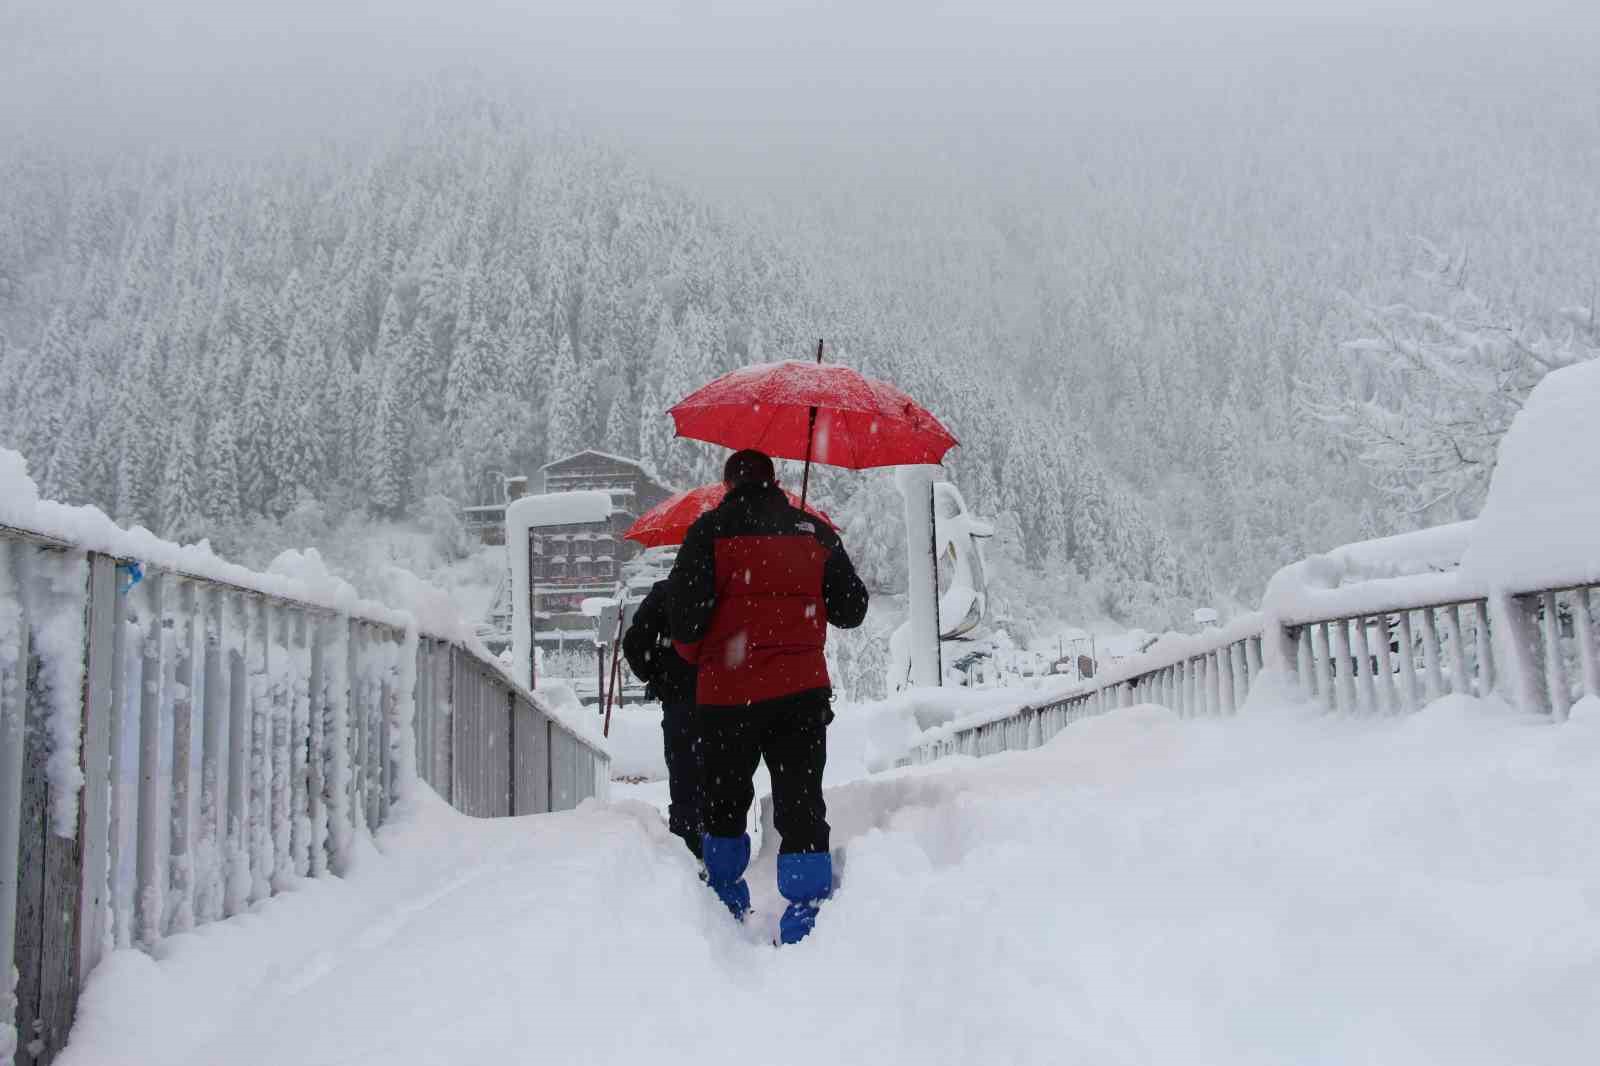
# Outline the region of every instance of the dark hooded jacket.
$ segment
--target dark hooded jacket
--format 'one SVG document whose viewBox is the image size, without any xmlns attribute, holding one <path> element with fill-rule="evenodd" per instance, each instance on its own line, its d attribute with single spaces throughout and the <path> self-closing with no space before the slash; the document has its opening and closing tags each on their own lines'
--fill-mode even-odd
<svg viewBox="0 0 1600 1066">
<path fill-rule="evenodd" d="M 830 687 L 824 652 L 827 624 L 849 629 L 862 624 L 869 597 L 836 532 L 824 522 L 792 505 L 777 486 L 766 483 L 740 486 L 690 527 L 669 579 L 671 631 L 680 656 L 698 665 L 697 703 L 705 707 L 743 706 Z"/>
<path fill-rule="evenodd" d="M 636 610 L 623 639 L 623 653 L 632 672 L 647 685 L 647 694 L 666 705 L 693 704 L 695 696 L 695 667 L 683 660 L 673 648 L 669 627 L 669 585 L 663 580 L 655 583 Z"/>
</svg>

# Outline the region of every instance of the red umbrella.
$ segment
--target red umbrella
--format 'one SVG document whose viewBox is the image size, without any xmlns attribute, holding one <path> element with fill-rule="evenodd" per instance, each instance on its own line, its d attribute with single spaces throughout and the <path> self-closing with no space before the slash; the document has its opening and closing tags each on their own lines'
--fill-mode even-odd
<svg viewBox="0 0 1600 1066">
<path fill-rule="evenodd" d="M 714 483 L 679 493 L 652 508 L 633 523 L 623 536 L 648 548 L 681 544 L 693 522 L 722 501 L 728 490 L 723 483 Z M 807 506 L 806 511 L 833 527 L 831 519 L 818 509 Z M 791 502 L 800 507 L 800 500 L 792 493 L 785 492 Z"/>
<path fill-rule="evenodd" d="M 821 364 L 822 345 L 819 341 L 817 362 L 791 361 L 756 365 L 733 370 L 690 394 L 670 409 L 678 435 L 738 449 L 756 448 L 773 457 L 806 461 L 805 486 L 811 461 L 853 469 L 901 465 L 940 463 L 946 451 L 959 442 L 936 418 L 895 386 L 867 378 L 847 366 Z"/>
</svg>

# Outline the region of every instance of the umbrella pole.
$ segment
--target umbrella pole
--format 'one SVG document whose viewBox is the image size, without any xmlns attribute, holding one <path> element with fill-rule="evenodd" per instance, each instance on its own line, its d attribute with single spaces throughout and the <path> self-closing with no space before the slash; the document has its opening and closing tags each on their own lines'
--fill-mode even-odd
<svg viewBox="0 0 1600 1066">
<path fill-rule="evenodd" d="M 816 407 L 810 407 L 808 417 L 808 433 L 806 453 L 800 498 L 802 511 L 806 505 L 814 435 L 814 429 L 818 411 Z M 819 338 L 816 355 L 816 362 L 819 366 L 822 362 L 824 340 Z"/>
</svg>

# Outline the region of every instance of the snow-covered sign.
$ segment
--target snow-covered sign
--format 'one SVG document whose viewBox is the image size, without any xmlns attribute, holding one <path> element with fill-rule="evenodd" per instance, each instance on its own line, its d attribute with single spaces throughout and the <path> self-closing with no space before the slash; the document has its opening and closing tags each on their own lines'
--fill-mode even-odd
<svg viewBox="0 0 1600 1066">
<path fill-rule="evenodd" d="M 1216 625 L 1218 622 L 1218 612 L 1213 608 L 1205 607 L 1195 608 L 1193 615 L 1193 621 L 1197 626 Z"/>
<path fill-rule="evenodd" d="M 529 529 L 607 521 L 613 511 L 612 497 L 608 492 L 597 490 L 587 490 L 526 496 L 513 502 L 508 506 L 506 519 L 508 536 L 515 530 L 520 530 L 524 536 Z M 521 543 L 523 538 L 518 538 L 515 543 Z"/>
</svg>

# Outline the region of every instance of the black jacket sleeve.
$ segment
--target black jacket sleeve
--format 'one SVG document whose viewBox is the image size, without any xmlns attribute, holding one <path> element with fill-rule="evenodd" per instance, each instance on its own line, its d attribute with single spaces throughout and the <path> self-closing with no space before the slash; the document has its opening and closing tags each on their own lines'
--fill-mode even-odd
<svg viewBox="0 0 1600 1066">
<path fill-rule="evenodd" d="M 838 628 L 849 629 L 861 625 L 866 616 L 869 596 L 840 539 L 835 535 L 826 541 L 831 551 L 824 568 L 823 587 L 823 600 L 828 622 Z"/>
<path fill-rule="evenodd" d="M 711 622 L 716 599 L 714 538 L 711 523 L 714 511 L 703 516 L 692 525 L 680 549 L 668 580 L 670 584 L 670 602 L 669 613 L 672 639 L 679 644 L 692 645 L 703 638 Z"/>
<path fill-rule="evenodd" d="M 623 638 L 623 654 L 633 674 L 648 685 L 657 682 L 664 665 L 657 661 L 660 639 L 666 635 L 668 623 L 666 591 L 662 582 L 654 585 L 636 610 L 632 621 Z"/>
</svg>

